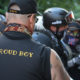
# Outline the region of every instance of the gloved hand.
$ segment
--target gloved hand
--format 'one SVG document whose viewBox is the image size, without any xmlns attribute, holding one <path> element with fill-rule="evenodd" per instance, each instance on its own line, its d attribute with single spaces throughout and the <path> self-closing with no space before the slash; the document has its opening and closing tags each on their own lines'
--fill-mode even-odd
<svg viewBox="0 0 80 80">
<path fill-rule="evenodd" d="M 79 65 L 80 67 L 80 55 L 77 55 L 79 56 L 75 57 L 68 61 L 68 67 L 72 67 L 76 65 Z"/>
<path fill-rule="evenodd" d="M 74 63 L 80 66 L 80 56 L 79 54 L 76 58 L 75 56 L 75 59 Z"/>
</svg>

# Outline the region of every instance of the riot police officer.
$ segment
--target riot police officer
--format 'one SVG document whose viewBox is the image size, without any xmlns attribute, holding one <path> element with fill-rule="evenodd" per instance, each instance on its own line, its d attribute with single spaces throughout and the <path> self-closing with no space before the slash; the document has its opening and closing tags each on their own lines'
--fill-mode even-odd
<svg viewBox="0 0 80 80">
<path fill-rule="evenodd" d="M 68 26 L 68 23 L 70 23 L 74 17 L 72 11 L 70 11 L 70 12 L 65 9 L 56 7 L 51 7 L 53 8 L 50 8 L 44 11 L 43 16 L 43 26 L 44 26 L 46 30 L 43 30 L 43 32 L 41 28 L 41 31 L 39 30 L 36 32 L 33 33 L 37 35 L 32 37 L 34 37 L 34 40 L 35 38 L 38 42 L 39 40 L 42 44 L 43 43 L 48 46 L 56 50 L 57 54 L 58 53 L 62 60 L 66 68 L 67 64 L 67 56 L 68 56 L 67 52 L 64 48 L 61 42 L 62 41 L 60 41 L 64 34 L 64 33 Z M 44 36 L 45 34 L 45 38 L 43 35 L 42 37 L 42 33 Z M 47 35 L 47 38 L 46 36 Z"/>
<path fill-rule="evenodd" d="M 80 80 L 80 24 L 76 22 L 73 22 L 69 24 L 69 27 L 67 31 L 62 40 L 65 45 L 66 48 L 69 54 L 68 60 L 68 64 L 69 70 L 68 71 L 70 75 L 75 79 L 73 80 Z"/>
</svg>

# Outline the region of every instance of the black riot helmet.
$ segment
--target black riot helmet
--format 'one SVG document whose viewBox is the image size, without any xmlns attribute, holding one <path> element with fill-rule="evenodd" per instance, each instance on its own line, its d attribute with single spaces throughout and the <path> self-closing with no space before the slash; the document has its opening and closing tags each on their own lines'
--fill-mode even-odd
<svg viewBox="0 0 80 80">
<path fill-rule="evenodd" d="M 71 31 L 80 30 L 80 24 L 77 22 L 73 22 L 68 25 L 69 26 L 68 29 L 69 30 Z"/>
<path fill-rule="evenodd" d="M 73 12 L 72 11 L 68 12 L 68 11 L 62 8 L 54 7 L 52 8 L 50 8 L 44 11 L 43 16 L 43 24 L 45 28 L 49 29 L 50 26 L 53 25 L 56 27 L 62 26 L 66 25 L 71 22 L 74 17 Z"/>
</svg>

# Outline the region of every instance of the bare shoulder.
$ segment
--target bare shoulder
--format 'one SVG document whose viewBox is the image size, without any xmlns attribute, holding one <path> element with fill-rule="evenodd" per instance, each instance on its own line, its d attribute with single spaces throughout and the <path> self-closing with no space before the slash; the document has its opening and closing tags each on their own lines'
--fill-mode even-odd
<svg viewBox="0 0 80 80">
<path fill-rule="evenodd" d="M 52 80 L 70 80 L 70 78 L 63 65 L 60 58 L 56 52 L 52 49 L 51 50 L 50 60 L 51 70 L 51 74 Z"/>
<path fill-rule="evenodd" d="M 60 58 L 56 52 L 56 50 L 55 52 L 52 48 L 51 51 L 50 59 L 54 61 L 61 61 Z"/>
</svg>

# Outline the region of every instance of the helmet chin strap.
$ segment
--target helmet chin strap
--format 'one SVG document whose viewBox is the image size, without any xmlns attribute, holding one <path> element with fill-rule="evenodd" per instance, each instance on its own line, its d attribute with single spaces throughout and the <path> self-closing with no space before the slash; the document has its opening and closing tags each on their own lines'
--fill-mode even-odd
<svg viewBox="0 0 80 80">
<path fill-rule="evenodd" d="M 64 33 L 64 31 L 59 32 L 59 30 L 60 26 L 57 26 L 55 36 L 56 34 L 57 39 L 60 40 L 61 40 L 62 37 Z"/>
<path fill-rule="evenodd" d="M 56 31 L 56 35 L 58 35 L 59 30 L 59 26 L 57 26 Z"/>
<path fill-rule="evenodd" d="M 57 26 L 56 31 L 56 36 L 58 39 L 59 41 L 61 39 L 58 34 L 59 30 L 59 26 Z"/>
</svg>

